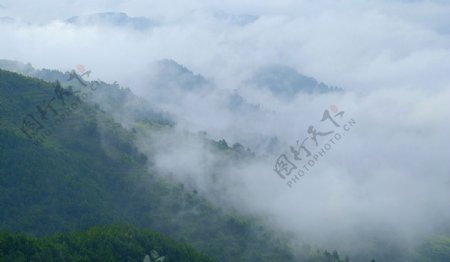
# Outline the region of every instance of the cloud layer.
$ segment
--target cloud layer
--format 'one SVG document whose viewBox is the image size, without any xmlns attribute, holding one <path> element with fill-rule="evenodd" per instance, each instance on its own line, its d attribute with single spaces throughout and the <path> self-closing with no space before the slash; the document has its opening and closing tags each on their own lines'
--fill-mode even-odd
<svg viewBox="0 0 450 262">
<path fill-rule="evenodd" d="M 362 239 L 387 238 L 399 245 L 409 245 L 425 236 L 442 230 L 450 219 L 450 164 L 447 159 L 450 154 L 449 126 L 450 76 L 450 5 L 444 1 L 245 1 L 167 1 L 108 1 L 1 1 L 0 16 L 14 18 L 0 20 L 0 58 L 31 62 L 34 66 L 68 70 L 81 63 L 94 72 L 96 77 L 127 86 L 151 103 L 177 116 L 178 129 L 157 138 L 158 143 L 142 141 L 143 150 L 157 149 L 155 157 L 157 168 L 196 188 L 216 201 L 271 218 L 279 228 L 293 232 L 302 238 L 327 247 L 335 247 L 348 252 L 373 248 L 373 242 L 365 243 Z M 320 124 L 323 112 L 333 104 L 345 111 L 344 116 L 356 120 L 355 126 L 291 188 L 273 170 L 276 158 L 283 153 L 293 158 L 288 148 L 308 135 L 307 130 L 310 125 Z M 300 93 L 289 98 L 277 96 L 251 81 L 258 69 L 279 64 L 329 85 L 342 87 L 345 91 L 341 93 L 312 94 Z M 211 170 L 219 159 L 196 139 L 185 140 L 184 130 L 191 132 L 206 131 L 212 139 L 224 138 L 231 144 L 239 142 L 260 153 L 262 157 L 237 166 L 223 166 L 216 171 L 224 176 L 219 187 L 211 178 Z M 66 18 L 105 12 L 125 12 L 130 20 L 140 16 L 155 22 L 154 26 L 136 29 L 131 26 L 91 21 L 87 24 L 67 23 Z M 243 104 L 237 111 L 229 107 L 232 97 Z M 269 143 L 276 137 L 278 147 L 267 150 Z"/>
</svg>

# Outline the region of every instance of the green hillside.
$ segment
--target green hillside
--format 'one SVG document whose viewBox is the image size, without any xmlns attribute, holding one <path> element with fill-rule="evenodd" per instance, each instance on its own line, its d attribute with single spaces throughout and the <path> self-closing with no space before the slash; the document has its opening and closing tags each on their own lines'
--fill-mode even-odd
<svg viewBox="0 0 450 262">
<path fill-rule="evenodd" d="M 159 176 L 152 169 L 151 157 L 140 153 L 134 145 L 135 134 L 114 122 L 112 116 L 94 103 L 84 99 L 78 89 L 63 88 L 58 82 L 50 83 L 0 70 L 0 222 L 0 230 L 30 234 L 36 236 L 48 236 L 59 232 L 82 231 L 95 226 L 124 223 L 153 230 L 183 243 L 188 244 L 212 258 L 223 261 L 339 261 L 338 253 L 321 252 L 314 249 L 299 250 L 291 245 L 289 238 L 265 228 L 259 219 L 240 216 L 234 212 L 214 206 L 194 191 Z M 232 151 L 224 142 L 212 142 L 221 150 Z"/>
</svg>

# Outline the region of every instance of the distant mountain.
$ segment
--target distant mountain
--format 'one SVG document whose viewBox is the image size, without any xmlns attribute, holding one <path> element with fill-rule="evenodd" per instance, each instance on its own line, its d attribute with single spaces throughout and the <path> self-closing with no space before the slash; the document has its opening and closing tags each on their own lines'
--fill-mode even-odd
<svg viewBox="0 0 450 262">
<path fill-rule="evenodd" d="M 235 92 L 229 95 L 228 98 L 228 106 L 231 111 L 239 113 L 242 112 L 252 112 L 257 111 L 261 108 L 260 107 L 259 105 L 252 104 L 247 101 L 237 92 L 235 90 Z"/>
<path fill-rule="evenodd" d="M 229 23 L 232 24 L 240 26 L 244 26 L 252 23 L 256 21 L 259 17 L 255 15 L 247 14 L 231 14 L 221 11 L 217 12 L 216 12 L 214 16 L 218 19 Z"/>
<path fill-rule="evenodd" d="M 274 95 L 291 97 L 299 93 L 317 93 L 338 92 L 343 90 L 337 87 L 329 86 L 311 77 L 306 76 L 299 73 L 294 69 L 290 67 L 281 65 L 269 65 L 261 68 L 255 71 L 253 75 L 247 82 L 261 88 L 268 88 Z M 160 90 L 164 89 L 186 91 L 193 91 L 203 89 L 206 87 L 211 87 L 215 85 L 200 74 L 195 74 L 187 68 L 172 60 L 165 59 L 157 62 L 154 67 L 153 77 L 150 84 Z M 230 95 L 230 104 L 234 107 L 243 103 L 245 99 L 236 93 Z"/>
<path fill-rule="evenodd" d="M 156 109 L 145 100 L 133 94 L 129 89 L 121 87 L 117 84 L 110 84 L 100 81 L 96 81 L 99 85 L 95 92 L 92 93 L 87 100 L 93 103 L 99 104 L 101 109 L 108 112 L 113 115 L 116 120 L 126 125 L 131 125 L 132 122 L 148 120 L 170 125 L 174 124 L 174 120 L 169 114 Z M 26 64 L 16 61 L 0 59 L 0 69 L 11 71 L 27 76 L 41 79 L 45 81 L 58 81 L 64 86 L 72 86 L 78 90 L 83 90 L 85 87 L 75 80 L 70 80 L 70 72 L 61 72 L 57 70 L 41 69 L 36 69 L 29 63 Z M 87 85 L 94 83 L 93 81 L 86 81 Z"/>
<path fill-rule="evenodd" d="M 72 17 L 64 21 L 68 23 L 84 26 L 106 26 L 125 27 L 129 27 L 133 28 L 137 30 L 145 30 L 158 25 L 159 24 L 155 21 L 146 17 L 129 17 L 126 13 L 118 12 L 106 12 L 102 13 L 97 13 L 84 16 L 78 16 Z"/>
<path fill-rule="evenodd" d="M 16 22 L 16 19 L 15 19 L 11 17 L 0 17 L 0 23 L 8 24 Z"/>
<path fill-rule="evenodd" d="M 211 84 L 202 76 L 198 74 L 195 74 L 187 68 L 170 59 L 166 59 L 156 62 L 155 67 L 155 76 L 152 80 L 151 84 L 158 88 L 165 89 L 174 89 L 187 91 L 191 91 L 201 89 Z"/>
<path fill-rule="evenodd" d="M 343 91 L 340 88 L 329 86 L 311 77 L 306 76 L 299 73 L 294 69 L 290 67 L 281 65 L 271 65 L 258 69 L 248 82 L 260 88 L 266 88 L 272 92 L 275 95 L 288 98 L 292 97 L 299 93 L 319 93 L 336 92 Z"/>
<path fill-rule="evenodd" d="M 55 70 L 43 69 L 36 69 L 29 63 L 24 63 L 17 61 L 12 60 L 0 59 L 0 69 L 1 69 L 21 74 L 27 76 L 32 77 L 39 78 L 46 81 L 55 81 L 57 80 L 61 82 L 65 82 L 69 77 L 69 73 L 63 73 L 59 71 Z"/>
<path fill-rule="evenodd" d="M 170 59 L 164 59 L 151 64 L 147 76 L 146 74 L 147 80 L 146 84 L 148 88 L 141 91 L 140 95 L 145 98 L 163 108 L 169 105 L 176 106 L 192 95 L 204 95 L 213 90 L 213 84 L 200 74 L 196 74 L 184 66 Z"/>
</svg>

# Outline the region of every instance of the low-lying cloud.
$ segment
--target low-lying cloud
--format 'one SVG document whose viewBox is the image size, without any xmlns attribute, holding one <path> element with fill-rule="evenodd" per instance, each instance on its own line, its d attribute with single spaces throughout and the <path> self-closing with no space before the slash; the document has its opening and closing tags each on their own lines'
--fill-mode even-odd
<svg viewBox="0 0 450 262">
<path fill-rule="evenodd" d="M 374 244 L 364 239 L 385 239 L 407 247 L 426 236 L 447 228 L 450 217 L 449 139 L 450 63 L 449 4 L 439 1 L 271 1 L 229 1 L 225 3 L 214 1 L 174 1 L 162 3 L 118 0 L 113 2 L 99 1 L 42 1 L 38 4 L 21 1 L 1 1 L 0 16 L 14 18 L 0 21 L 0 57 L 31 63 L 38 67 L 68 70 L 77 64 L 83 64 L 94 72 L 97 77 L 111 82 L 117 81 L 159 108 L 174 114 L 178 123 L 176 129 L 157 137 L 152 143 L 141 141 L 142 150 L 152 153 L 156 168 L 197 189 L 204 195 L 215 201 L 268 217 L 280 228 L 294 233 L 304 240 L 329 248 L 336 248 L 350 253 L 373 248 Z M 308 135 L 307 128 L 320 122 L 323 112 L 334 104 L 357 123 L 317 164 L 291 188 L 273 170 L 277 157 L 283 153 L 293 158 L 289 148 Z M 343 87 L 343 92 L 310 93 L 300 92 L 281 97 L 252 80 L 262 67 L 282 65 L 297 73 L 312 77 L 329 86 Z M 220 158 L 203 145 L 200 138 L 186 138 L 185 131 L 195 134 L 204 131 L 210 139 L 225 139 L 231 145 L 238 142 L 255 151 L 259 158 L 243 161 L 239 166 L 216 166 Z M 139 17 L 155 21 L 154 26 L 134 28 L 115 24 L 69 23 L 68 18 L 106 12 L 125 12 L 130 19 Z M 210 178 L 221 174 L 220 185 Z M 277 145 L 268 148 L 275 140 Z"/>
</svg>

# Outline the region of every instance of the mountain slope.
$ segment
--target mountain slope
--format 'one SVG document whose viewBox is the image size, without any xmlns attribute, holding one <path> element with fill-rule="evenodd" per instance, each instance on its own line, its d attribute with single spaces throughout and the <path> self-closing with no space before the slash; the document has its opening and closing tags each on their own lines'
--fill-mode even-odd
<svg viewBox="0 0 450 262">
<path fill-rule="evenodd" d="M 340 88 L 328 86 L 321 82 L 319 82 L 315 79 L 298 73 L 295 69 L 286 66 L 278 65 L 269 65 L 271 66 L 266 66 L 256 71 L 254 75 L 248 82 L 260 88 L 266 88 L 272 92 L 276 96 L 288 98 L 292 97 L 300 93 L 318 93 L 337 92 L 342 91 Z"/>
<path fill-rule="evenodd" d="M 213 206 L 196 192 L 161 177 L 154 171 L 149 157 L 140 153 L 134 145 L 135 133 L 114 122 L 111 116 L 73 90 L 61 87 L 60 83 L 50 83 L 0 70 L 0 230 L 27 233 L 40 236 L 75 230 L 85 230 L 94 226 L 115 223 L 126 223 L 155 230 L 184 243 L 190 244 L 207 255 L 220 261 L 293 261 L 300 258 L 322 261 L 327 255 L 308 250 L 295 250 L 288 245 L 289 239 L 267 230 L 258 219 L 239 216 L 235 213 Z"/>
</svg>

